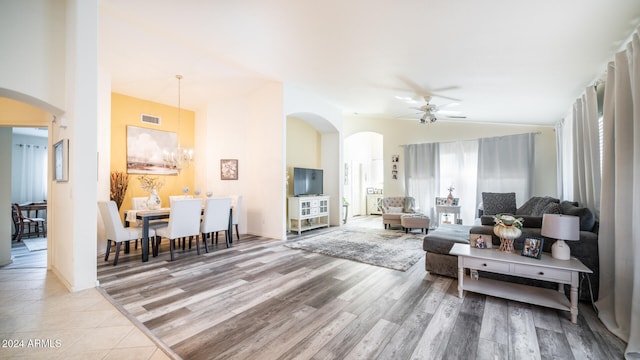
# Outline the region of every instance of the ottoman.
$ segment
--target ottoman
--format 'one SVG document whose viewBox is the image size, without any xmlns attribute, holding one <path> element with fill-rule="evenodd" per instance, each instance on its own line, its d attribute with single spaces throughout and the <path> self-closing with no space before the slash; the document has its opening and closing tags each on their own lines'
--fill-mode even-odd
<svg viewBox="0 0 640 360">
<path fill-rule="evenodd" d="M 425 263 L 425 268 L 428 272 L 440 275 L 457 278 L 458 274 L 458 267 L 457 256 L 448 254 L 454 243 L 462 243 L 469 244 L 469 233 L 471 226 L 452 224 L 442 224 L 437 228 L 430 232 L 424 237 L 423 248 L 426 252 Z"/>
<path fill-rule="evenodd" d="M 428 232 L 430 220 L 428 216 L 421 214 L 408 214 L 402 215 L 400 220 L 401 222 L 401 226 L 405 229 L 405 233 L 408 233 L 409 230 L 416 229 L 421 229 L 421 233 L 426 233 Z"/>
</svg>

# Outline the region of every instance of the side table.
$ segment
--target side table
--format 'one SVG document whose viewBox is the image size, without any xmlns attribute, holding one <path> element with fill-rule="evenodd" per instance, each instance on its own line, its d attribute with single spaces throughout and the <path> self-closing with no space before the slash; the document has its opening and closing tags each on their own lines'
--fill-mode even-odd
<svg viewBox="0 0 640 360">
<path fill-rule="evenodd" d="M 577 259 L 563 260 L 554 259 L 549 254 L 543 254 L 541 259 L 528 258 L 514 253 L 508 253 L 490 249 L 480 249 L 472 248 L 467 244 L 456 243 L 450 250 L 450 254 L 458 256 L 458 287 L 459 297 L 463 297 L 464 290 L 557 309 L 566 311 L 570 311 L 572 323 L 577 323 L 578 307 L 578 296 L 579 272 L 590 273 L 593 272 Z M 483 278 L 472 279 L 464 274 L 464 268 L 548 281 L 558 283 L 558 292 L 550 289 Z M 564 293 L 564 284 L 569 284 L 571 288 L 569 301 Z"/>
</svg>

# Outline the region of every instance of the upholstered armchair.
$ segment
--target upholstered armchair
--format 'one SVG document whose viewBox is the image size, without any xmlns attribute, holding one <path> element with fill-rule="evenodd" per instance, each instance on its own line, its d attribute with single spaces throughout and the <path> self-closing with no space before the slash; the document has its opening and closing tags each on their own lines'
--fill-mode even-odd
<svg viewBox="0 0 640 360">
<path fill-rule="evenodd" d="M 382 201 L 382 218 L 385 229 L 395 225 L 401 225 L 401 216 L 407 214 L 416 213 L 415 204 L 415 199 L 412 197 L 385 197 Z"/>
</svg>

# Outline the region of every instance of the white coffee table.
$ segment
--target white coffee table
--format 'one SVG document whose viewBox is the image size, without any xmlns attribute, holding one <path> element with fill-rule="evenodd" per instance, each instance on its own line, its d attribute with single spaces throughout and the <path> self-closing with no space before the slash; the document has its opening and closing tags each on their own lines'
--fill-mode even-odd
<svg viewBox="0 0 640 360">
<path fill-rule="evenodd" d="M 478 293 L 567 311 L 571 312 L 571 321 L 576 324 L 578 312 L 578 294 L 579 272 L 590 273 L 593 272 L 577 259 L 563 260 L 554 259 L 544 252 L 541 259 L 530 258 L 514 253 L 507 253 L 492 249 L 482 249 L 472 248 L 467 244 L 456 243 L 450 250 L 450 254 L 458 256 L 458 287 L 459 297 L 463 298 L 463 290 L 472 291 Z M 558 283 L 558 291 L 550 289 L 483 278 L 481 276 L 476 280 L 464 275 L 464 268 L 548 281 Z M 564 293 L 564 284 L 569 284 L 571 288 L 569 301 Z"/>
</svg>

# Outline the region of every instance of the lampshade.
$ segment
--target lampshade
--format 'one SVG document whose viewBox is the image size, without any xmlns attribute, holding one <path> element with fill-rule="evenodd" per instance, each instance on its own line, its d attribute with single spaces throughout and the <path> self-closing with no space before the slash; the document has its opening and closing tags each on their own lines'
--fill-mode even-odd
<svg viewBox="0 0 640 360">
<path fill-rule="evenodd" d="M 546 237 L 563 240 L 580 240 L 579 225 L 579 217 L 559 214 L 543 214 L 542 226 L 541 231 L 541 235 Z"/>
</svg>

